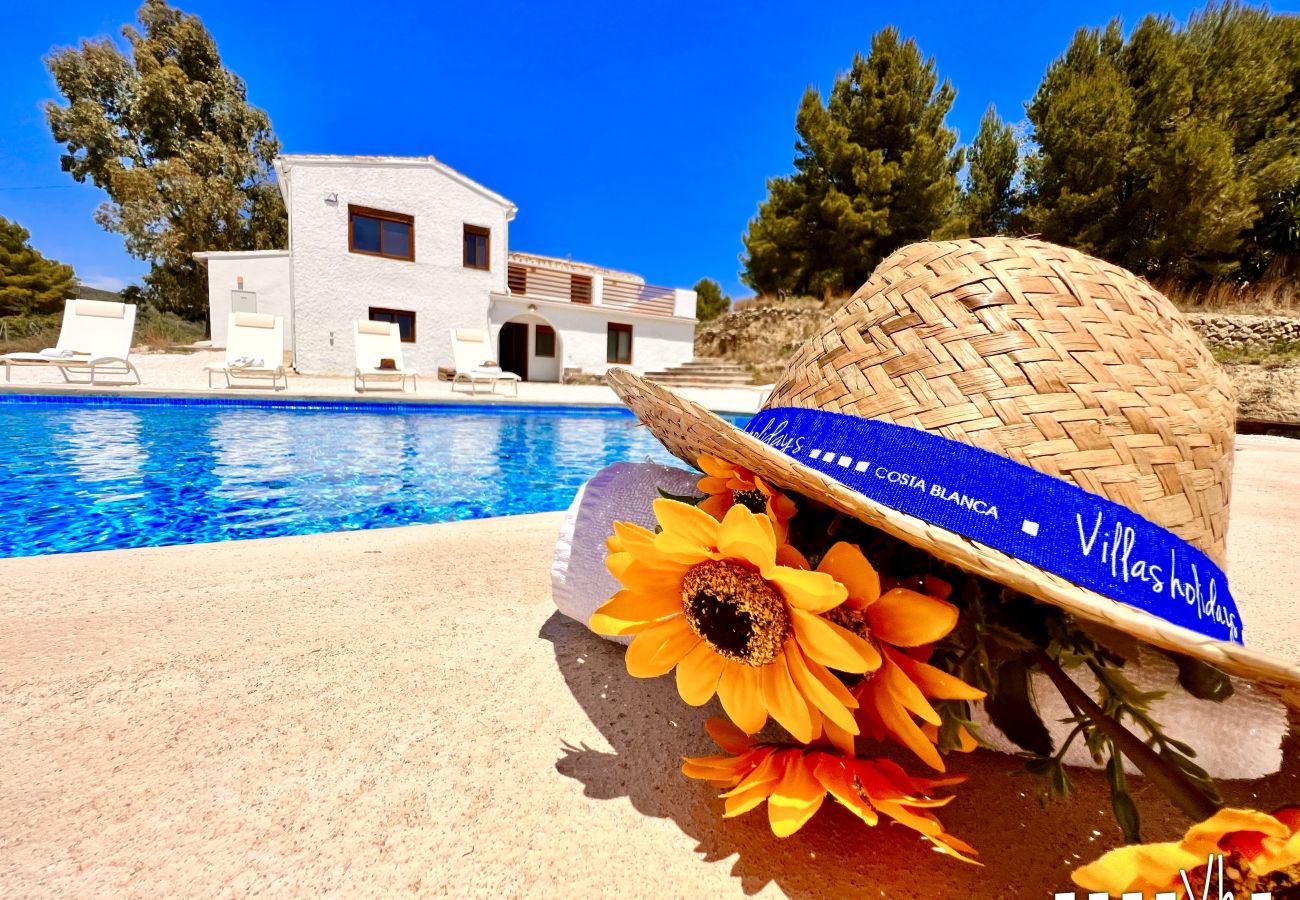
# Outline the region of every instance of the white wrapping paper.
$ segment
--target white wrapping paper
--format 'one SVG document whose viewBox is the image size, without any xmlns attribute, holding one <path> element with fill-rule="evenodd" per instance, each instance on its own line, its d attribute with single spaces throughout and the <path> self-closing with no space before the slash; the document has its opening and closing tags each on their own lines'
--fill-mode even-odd
<svg viewBox="0 0 1300 900">
<path fill-rule="evenodd" d="M 1108 635 L 1107 642 L 1129 660 L 1124 674 L 1143 690 L 1168 689 L 1166 696 L 1152 704 L 1152 714 L 1169 736 L 1186 742 L 1198 750 L 1197 763 L 1216 779 L 1257 778 L 1277 772 L 1282 762 L 1281 744 L 1287 729 L 1287 711 L 1281 702 L 1246 681 L 1234 678 L 1235 696 L 1222 703 L 1197 700 L 1176 687 L 1176 666 L 1160 653 L 1124 635 Z M 605 569 L 606 542 L 615 520 L 628 521 L 653 529 L 656 525 L 651 505 L 661 489 L 673 495 L 695 495 L 700 474 L 651 463 L 620 463 L 605 468 L 583 486 L 568 511 L 557 544 L 552 569 L 553 599 L 560 612 L 586 626 L 592 612 L 619 590 L 619 584 Z M 1071 714 L 1055 688 L 1045 676 L 1037 676 L 1032 685 L 1036 705 L 1058 748 L 1073 726 L 1061 722 Z M 973 704 L 975 720 L 981 725 L 980 736 L 996 750 L 1013 754 L 1015 746 L 989 723 L 980 704 Z M 1066 764 L 1095 768 L 1082 740 L 1077 740 L 1064 757 Z M 1091 694 L 1097 686 L 1089 674 L 1070 673 Z M 614 642 L 629 643 L 629 637 L 606 637 Z"/>
</svg>

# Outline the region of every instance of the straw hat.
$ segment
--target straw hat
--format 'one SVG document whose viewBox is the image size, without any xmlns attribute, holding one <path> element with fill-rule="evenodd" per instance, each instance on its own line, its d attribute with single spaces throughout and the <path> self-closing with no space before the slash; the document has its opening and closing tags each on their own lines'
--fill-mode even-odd
<svg viewBox="0 0 1300 900">
<path fill-rule="evenodd" d="M 1229 379 L 1172 304 L 1149 284 L 1121 268 L 1050 243 L 1030 239 L 983 238 L 909 245 L 884 260 L 868 281 L 797 352 L 763 408 L 807 408 L 890 422 L 990 451 L 1127 508 L 1198 549 L 1221 568 L 1225 564 L 1236 403 Z M 764 442 L 670 390 L 620 368 L 606 376 L 619 396 L 673 454 L 692 465 L 705 453 L 747 467 L 782 488 L 811 497 L 956 565 L 1094 622 L 1122 630 L 1157 646 L 1193 656 L 1262 684 L 1300 707 L 1300 666 L 1181 626 L 1087 588 L 1008 553 L 872 499 L 812 465 Z"/>
</svg>

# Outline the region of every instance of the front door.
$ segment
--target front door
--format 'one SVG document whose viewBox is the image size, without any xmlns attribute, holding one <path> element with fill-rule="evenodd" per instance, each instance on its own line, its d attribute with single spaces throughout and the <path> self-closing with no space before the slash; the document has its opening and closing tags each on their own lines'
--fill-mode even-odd
<svg viewBox="0 0 1300 900">
<path fill-rule="evenodd" d="M 499 337 L 499 362 L 502 369 L 519 375 L 522 380 L 528 381 L 529 327 L 526 323 L 508 322 L 502 326 Z"/>
</svg>

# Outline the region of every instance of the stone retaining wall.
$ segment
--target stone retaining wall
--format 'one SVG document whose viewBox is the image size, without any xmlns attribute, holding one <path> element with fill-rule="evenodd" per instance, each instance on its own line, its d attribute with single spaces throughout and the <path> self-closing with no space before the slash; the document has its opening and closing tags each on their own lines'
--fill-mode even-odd
<svg viewBox="0 0 1300 900">
<path fill-rule="evenodd" d="M 1265 348 L 1285 343 L 1300 343 L 1300 318 L 1239 314 L 1199 313 L 1186 313 L 1185 317 L 1211 349 L 1220 348 L 1243 349 L 1247 347 Z"/>
<path fill-rule="evenodd" d="M 696 356 L 749 357 L 737 360 L 753 365 L 774 365 L 784 360 L 765 359 L 760 349 L 765 344 L 775 353 L 787 350 L 813 331 L 818 323 L 831 314 L 826 310 L 805 306 L 774 306 L 740 309 L 699 327 L 696 336 Z M 1211 349 L 1223 348 L 1242 349 L 1249 347 L 1264 348 L 1286 343 L 1300 343 L 1300 318 L 1242 314 L 1204 313 L 1185 313 L 1187 319 Z"/>
</svg>

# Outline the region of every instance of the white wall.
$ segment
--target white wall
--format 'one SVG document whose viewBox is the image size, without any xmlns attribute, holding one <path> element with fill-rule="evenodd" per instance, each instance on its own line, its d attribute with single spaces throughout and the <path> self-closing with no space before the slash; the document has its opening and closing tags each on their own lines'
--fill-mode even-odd
<svg viewBox="0 0 1300 900">
<path fill-rule="evenodd" d="M 527 308 L 530 304 L 538 307 L 536 315 L 548 321 L 557 331 L 557 357 L 560 369 L 577 369 L 596 374 L 602 373 L 612 365 L 607 362 L 607 341 L 608 323 L 613 322 L 632 325 L 632 361 L 627 367 L 642 372 L 658 370 L 677 366 L 693 358 L 695 321 L 668 317 L 622 314 L 618 311 L 594 306 L 495 296 L 492 308 L 492 338 L 495 347 L 501 324 L 520 317 L 530 318 Z M 541 380 L 533 377 L 530 358 L 530 380 Z"/>
<path fill-rule="evenodd" d="M 439 365 L 452 365 L 449 328 L 486 328 L 490 291 L 506 291 L 509 204 L 427 164 L 396 161 L 367 162 L 316 160 L 304 162 L 287 156 L 283 161 L 288 188 L 294 301 L 297 331 L 296 366 L 303 373 L 351 372 L 355 364 L 351 322 L 367 318 L 370 306 L 415 311 L 417 342 L 402 345 L 405 364 L 431 375 Z M 413 215 L 416 258 L 411 262 L 352 253 L 348 249 L 348 204 Z M 467 224 L 490 228 L 490 271 L 463 267 L 463 226 Z"/>
<path fill-rule="evenodd" d="M 212 345 L 218 348 L 226 347 L 228 319 L 231 308 L 231 291 L 240 290 L 238 278 L 243 277 L 243 290 L 256 293 L 258 312 L 280 316 L 285 320 L 285 350 L 292 348 L 292 318 L 290 314 L 290 260 L 288 251 L 264 251 L 242 252 L 233 251 L 209 254 L 206 261 L 209 297 L 209 317 Z"/>
<path fill-rule="evenodd" d="M 539 315 L 525 312 L 509 318 L 508 321 L 527 324 L 529 329 L 528 342 L 528 368 L 527 377 L 529 381 L 544 382 L 558 382 L 562 373 L 561 364 L 563 357 L 564 335 L 552 320 Z M 536 352 L 536 330 L 538 325 L 550 325 L 556 332 L 556 352 L 554 357 L 537 357 Z M 494 321 L 491 332 L 494 349 L 499 360 L 499 346 L 500 328 L 503 323 Z"/>
</svg>

